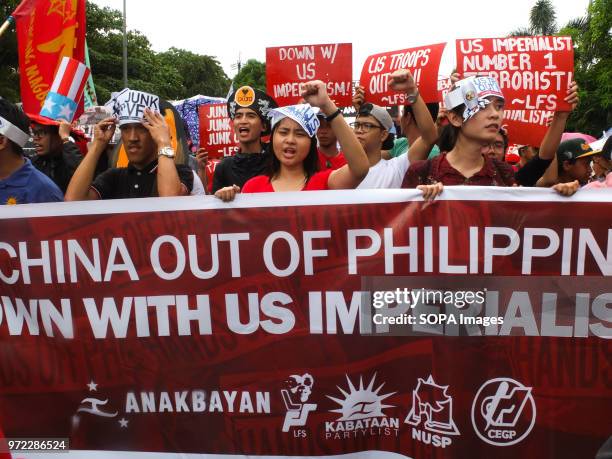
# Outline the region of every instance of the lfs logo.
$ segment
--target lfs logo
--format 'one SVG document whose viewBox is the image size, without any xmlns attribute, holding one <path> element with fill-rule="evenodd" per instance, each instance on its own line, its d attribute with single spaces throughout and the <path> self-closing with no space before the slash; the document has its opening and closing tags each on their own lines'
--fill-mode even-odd
<svg viewBox="0 0 612 459">
<path fill-rule="evenodd" d="M 536 417 L 536 406 L 532 394 L 532 389 L 510 378 L 497 378 L 485 382 L 478 391 L 472 406 L 472 421 L 477 435 L 484 441 L 492 445 L 501 446 L 508 446 L 518 443 L 528 435 L 534 426 Z"/>
</svg>

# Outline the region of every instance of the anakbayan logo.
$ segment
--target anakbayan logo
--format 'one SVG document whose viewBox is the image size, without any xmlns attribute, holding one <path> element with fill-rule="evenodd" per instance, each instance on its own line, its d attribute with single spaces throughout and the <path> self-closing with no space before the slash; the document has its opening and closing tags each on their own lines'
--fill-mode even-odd
<svg viewBox="0 0 612 459">
<path fill-rule="evenodd" d="M 337 439 L 356 438 L 360 436 L 387 436 L 399 434 L 399 418 L 389 418 L 382 410 L 395 406 L 382 403 L 397 392 L 381 394 L 385 382 L 375 388 L 376 373 L 365 388 L 362 375 L 357 388 L 346 374 L 348 391 L 336 386 L 344 398 L 340 398 L 327 395 L 329 399 L 337 403 L 341 407 L 330 411 L 341 415 L 339 420 L 325 423 L 325 439 Z"/>
</svg>

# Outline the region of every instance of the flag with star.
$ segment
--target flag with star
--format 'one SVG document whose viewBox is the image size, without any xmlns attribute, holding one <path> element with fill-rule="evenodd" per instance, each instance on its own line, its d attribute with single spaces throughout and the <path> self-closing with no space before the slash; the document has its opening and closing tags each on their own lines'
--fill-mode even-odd
<svg viewBox="0 0 612 459">
<path fill-rule="evenodd" d="M 74 59 L 68 57 L 64 57 L 56 74 L 51 88 L 47 95 L 41 111 L 40 115 L 56 120 L 63 119 L 71 123 L 77 111 L 78 105 L 82 98 L 86 82 L 91 72 L 86 65 Z"/>
<path fill-rule="evenodd" d="M 23 0 L 12 15 L 15 20 L 17 33 L 20 77 L 20 90 L 24 111 L 39 114 L 53 82 L 54 76 L 59 68 L 63 57 L 70 57 L 85 63 L 85 34 L 86 30 L 85 9 L 85 0 Z M 81 100 L 73 114 L 76 118 L 82 112 L 83 102 Z M 68 107 L 65 107 L 64 114 L 68 113 Z"/>
</svg>

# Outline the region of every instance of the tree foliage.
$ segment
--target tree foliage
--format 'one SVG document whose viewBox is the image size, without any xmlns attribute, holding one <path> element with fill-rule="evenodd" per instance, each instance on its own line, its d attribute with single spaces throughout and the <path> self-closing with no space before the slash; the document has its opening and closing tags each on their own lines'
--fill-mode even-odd
<svg viewBox="0 0 612 459">
<path fill-rule="evenodd" d="M 18 58 L 16 32 L 8 30 L 0 38 L 0 96 L 5 98 L 11 101 L 15 102 L 20 101 L 19 90 Z M 19 3 L 19 0 L 4 0 L 0 5 L 0 22 L 10 16 Z"/>
<path fill-rule="evenodd" d="M 217 60 L 210 56 L 200 55 L 184 50 L 172 48 L 165 52 L 158 53 L 153 50 L 149 41 L 142 33 L 132 30 L 127 33 L 128 51 L 128 87 L 156 94 L 166 99 L 180 99 L 190 97 L 199 93 L 210 96 L 225 96 L 230 82 Z M 87 36 L 92 74 L 99 101 L 103 103 L 109 99 L 111 92 L 121 90 L 123 86 L 123 55 L 122 15 L 120 11 L 106 7 L 102 8 L 91 2 L 86 2 Z M 19 83 L 16 33 L 14 27 L 0 38 L 0 95 L 15 102 L 19 100 Z M 6 0 L 0 4 L 0 13 L 2 18 L 6 18 L 14 11 L 20 0 Z"/>
<path fill-rule="evenodd" d="M 242 67 L 233 80 L 234 89 L 244 85 L 248 85 L 261 90 L 266 91 L 265 64 L 254 59 L 249 59 Z"/>
<path fill-rule="evenodd" d="M 550 0 L 538 0 L 531 10 L 529 26 L 517 29 L 509 35 L 514 36 L 541 35 L 571 35 L 574 44 L 575 64 L 575 77 L 580 89 L 580 104 L 568 121 L 567 130 L 588 133 L 599 138 L 602 132 L 612 125 L 612 37 L 610 33 L 612 22 L 612 0 L 591 0 L 585 16 L 573 19 L 558 31 L 555 24 L 556 13 Z"/>
</svg>

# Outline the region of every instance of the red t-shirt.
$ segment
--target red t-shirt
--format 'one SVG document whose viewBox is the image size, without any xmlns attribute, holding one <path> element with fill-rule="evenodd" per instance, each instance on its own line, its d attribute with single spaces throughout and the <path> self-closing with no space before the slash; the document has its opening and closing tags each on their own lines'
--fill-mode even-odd
<svg viewBox="0 0 612 459">
<path fill-rule="evenodd" d="M 268 176 L 262 175 L 249 179 L 244 185 L 241 191 L 245 193 L 275 192 Z M 333 171 L 331 168 L 327 170 L 315 173 L 307 182 L 301 191 L 306 191 L 327 190 L 329 177 Z"/>
<path fill-rule="evenodd" d="M 339 152 L 336 156 L 331 158 L 326 156 L 318 149 L 319 165 L 319 170 L 324 171 L 329 169 L 334 170 L 338 169 L 343 166 L 347 163 L 345 158 L 343 152 Z"/>
</svg>

